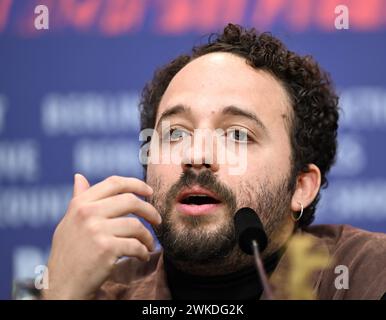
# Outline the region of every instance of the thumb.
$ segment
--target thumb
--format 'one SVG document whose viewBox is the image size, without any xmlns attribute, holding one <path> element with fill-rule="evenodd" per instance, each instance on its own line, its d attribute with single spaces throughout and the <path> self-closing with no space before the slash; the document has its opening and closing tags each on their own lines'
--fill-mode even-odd
<svg viewBox="0 0 386 320">
<path fill-rule="evenodd" d="M 79 195 L 85 191 L 90 187 L 90 185 L 87 179 L 82 175 L 78 173 L 74 175 L 74 182 L 73 197 L 75 197 Z"/>
</svg>

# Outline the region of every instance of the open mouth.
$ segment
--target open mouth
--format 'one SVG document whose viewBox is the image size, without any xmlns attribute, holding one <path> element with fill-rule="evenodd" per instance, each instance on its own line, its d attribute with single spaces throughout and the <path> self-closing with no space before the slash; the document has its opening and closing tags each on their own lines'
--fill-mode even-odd
<svg viewBox="0 0 386 320">
<path fill-rule="evenodd" d="M 219 197 L 214 193 L 206 189 L 197 186 L 193 186 L 195 187 L 183 189 L 177 198 L 177 210 L 181 213 L 188 215 L 201 215 L 213 213 L 222 203 Z"/>
<path fill-rule="evenodd" d="M 180 202 L 183 204 L 192 205 L 197 205 L 212 204 L 216 204 L 220 203 L 220 201 L 210 196 L 206 195 L 189 195 L 181 200 Z"/>
</svg>

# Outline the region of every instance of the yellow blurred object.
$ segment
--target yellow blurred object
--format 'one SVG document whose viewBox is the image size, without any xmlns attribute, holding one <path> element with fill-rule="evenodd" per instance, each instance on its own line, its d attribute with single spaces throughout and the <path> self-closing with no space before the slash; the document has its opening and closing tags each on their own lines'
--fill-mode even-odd
<svg viewBox="0 0 386 320">
<path fill-rule="evenodd" d="M 317 298 L 313 287 L 312 286 L 311 277 L 315 275 L 316 272 L 326 268 L 331 264 L 331 260 L 327 251 L 315 246 L 316 241 L 312 236 L 301 234 L 292 236 L 287 246 L 288 266 L 286 270 L 286 274 L 278 274 L 270 281 L 274 286 L 280 282 L 284 284 L 285 292 L 281 292 L 279 296 L 276 296 L 277 299 L 304 300 L 313 300 Z"/>
</svg>

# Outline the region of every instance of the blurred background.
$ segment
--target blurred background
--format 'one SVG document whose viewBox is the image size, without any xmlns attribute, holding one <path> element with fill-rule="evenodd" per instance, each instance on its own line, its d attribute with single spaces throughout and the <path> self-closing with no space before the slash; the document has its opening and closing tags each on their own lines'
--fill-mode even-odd
<svg viewBox="0 0 386 320">
<path fill-rule="evenodd" d="M 36 277 L 40 271 L 38 266 L 46 263 L 53 231 L 66 210 L 71 195 L 74 172 L 81 172 L 93 183 L 115 174 L 142 178 L 142 168 L 138 159 L 139 116 L 137 110 L 138 96 L 145 83 L 150 80 L 155 69 L 181 53 L 188 52 L 193 45 L 206 42 L 210 33 L 219 31 L 229 22 L 237 23 L 263 31 L 270 31 L 286 43 L 291 50 L 314 56 L 325 69 L 330 72 L 341 98 L 342 115 L 340 124 L 338 163 L 329 175 L 330 187 L 323 192 L 315 223 L 345 223 L 369 230 L 386 232 L 386 61 L 386 0 L 133 0 L 0 0 L 0 299 L 10 299 L 13 285 L 17 290 L 19 281 Z M 48 26 L 42 18 L 46 11 L 37 5 L 45 5 L 48 10 Z M 348 26 L 343 22 L 346 7 L 348 11 Z M 29 290 L 27 284 L 19 290 Z"/>
</svg>

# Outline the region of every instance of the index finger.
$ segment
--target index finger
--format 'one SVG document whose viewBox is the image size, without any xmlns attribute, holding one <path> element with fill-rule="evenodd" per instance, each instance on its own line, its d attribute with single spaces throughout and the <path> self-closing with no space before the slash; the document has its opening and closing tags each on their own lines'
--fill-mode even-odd
<svg viewBox="0 0 386 320">
<path fill-rule="evenodd" d="M 118 176 L 111 176 L 89 188 L 88 190 L 84 192 L 79 196 L 82 200 L 87 201 L 94 201 L 99 200 L 122 193 L 133 193 L 144 196 L 150 196 L 153 192 L 152 188 L 143 181 L 139 179 L 135 178 Z"/>
</svg>

